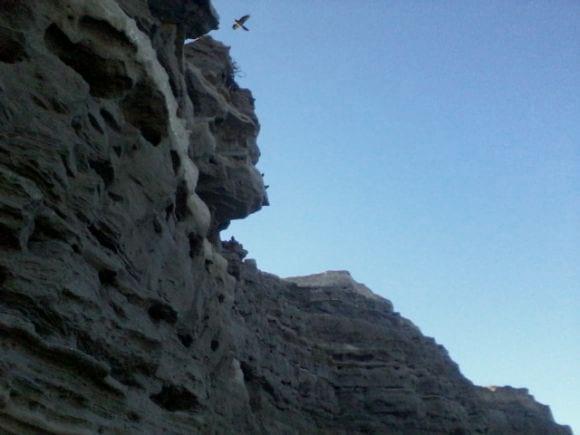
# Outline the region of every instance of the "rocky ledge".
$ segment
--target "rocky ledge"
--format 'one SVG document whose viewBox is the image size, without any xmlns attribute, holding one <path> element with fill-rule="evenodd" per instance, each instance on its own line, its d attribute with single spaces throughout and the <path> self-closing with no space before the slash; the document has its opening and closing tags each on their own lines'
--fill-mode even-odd
<svg viewBox="0 0 580 435">
<path fill-rule="evenodd" d="M 284 279 L 259 271 L 236 241 L 220 242 L 220 232 L 233 219 L 243 218 L 268 204 L 262 176 L 257 170 L 259 126 L 251 93 L 237 85 L 228 48 L 204 35 L 217 26 L 218 17 L 208 0 L 61 0 L 37 1 L 3 0 L 0 4 L 0 349 L 0 432 L 13 434 L 154 433 L 485 433 L 568 434 L 569 428 L 555 424 L 548 408 L 535 402 L 524 389 L 476 387 L 463 377 L 442 347 L 393 310 L 392 304 L 354 281 L 346 271 Z"/>
</svg>

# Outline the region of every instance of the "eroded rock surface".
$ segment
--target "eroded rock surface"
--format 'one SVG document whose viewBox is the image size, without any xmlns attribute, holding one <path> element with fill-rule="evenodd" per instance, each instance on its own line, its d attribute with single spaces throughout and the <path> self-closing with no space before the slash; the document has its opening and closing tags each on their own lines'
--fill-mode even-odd
<svg viewBox="0 0 580 435">
<path fill-rule="evenodd" d="M 246 252 L 234 242 L 225 242 L 224 246 L 232 274 L 237 277 L 233 318 L 238 325 L 233 334 L 253 413 L 265 433 L 310 433 L 314 432 L 340 434 L 364 433 L 431 434 L 435 433 L 554 434 L 572 433 L 568 428 L 554 424 L 549 408 L 534 401 L 527 391 L 508 387 L 486 388 L 476 387 L 460 373 L 458 366 L 450 359 L 446 350 L 431 338 L 423 336 L 416 326 L 393 310 L 392 304 L 356 281 L 346 271 L 332 271 L 309 276 L 284 279 L 259 271 L 252 260 L 243 260 Z"/>
<path fill-rule="evenodd" d="M 219 230 L 268 204 L 262 176 L 255 167 L 260 154 L 255 141 L 259 130 L 251 93 L 236 84 L 228 48 L 206 36 L 184 46 L 185 38 L 197 38 L 217 26 L 217 15 L 208 0 L 59 0 L 33 1 L 3 0 L 0 9 L 0 433 L 44 433 L 444 433 L 570 433 L 554 423 L 548 410 L 519 389 L 482 390 L 463 378 L 444 350 L 392 309 L 392 305 L 342 272 L 285 280 L 258 271 L 237 242 L 220 243 Z"/>
</svg>

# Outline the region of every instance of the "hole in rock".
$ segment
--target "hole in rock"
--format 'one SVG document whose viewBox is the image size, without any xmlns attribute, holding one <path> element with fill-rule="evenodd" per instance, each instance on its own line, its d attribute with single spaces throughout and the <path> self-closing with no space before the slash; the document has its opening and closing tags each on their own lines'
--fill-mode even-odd
<svg viewBox="0 0 580 435">
<path fill-rule="evenodd" d="M 104 269 L 100 271 L 99 270 L 98 274 L 101 285 L 106 286 L 114 286 L 116 282 L 117 273 L 115 271 L 108 269 Z"/>
<path fill-rule="evenodd" d="M 160 234 L 163 232 L 162 224 L 159 221 L 159 220 L 155 217 L 153 221 L 153 226 L 155 233 Z"/>
<path fill-rule="evenodd" d="M 99 133 L 104 134 L 104 132 L 98 121 L 93 115 L 89 113 L 88 116 L 91 124 Z"/>
<path fill-rule="evenodd" d="M 142 81 L 137 84 L 129 95 L 121 102 L 121 106 L 125 119 L 131 124 L 140 130 L 142 136 L 153 145 L 156 146 L 166 137 L 169 123 L 169 117 L 164 95 L 154 87 L 155 86 L 147 81 Z"/>
<path fill-rule="evenodd" d="M 75 132 L 76 134 L 80 136 L 81 133 L 83 128 L 82 123 L 80 116 L 76 116 L 71 119 L 71 126 Z"/>
<path fill-rule="evenodd" d="M 256 377 L 255 369 L 246 362 L 242 361 L 240 364 L 244 379 L 245 382 L 250 382 L 257 378 Z"/>
<path fill-rule="evenodd" d="M 72 169 L 68 159 L 63 155 L 60 156 L 61 162 L 62 164 L 65 169 L 67 176 L 71 178 L 75 178 L 75 174 Z"/>
<path fill-rule="evenodd" d="M 216 117 L 214 120 L 214 123 L 215 127 L 220 127 L 224 122 L 225 121 L 224 118 L 220 117 Z"/>
<path fill-rule="evenodd" d="M 176 324 L 178 316 L 176 311 L 172 307 L 167 304 L 158 301 L 152 303 L 148 310 L 148 314 L 153 321 L 158 322 L 162 320 L 170 324 Z"/>
<path fill-rule="evenodd" d="M 121 129 L 118 123 L 113 115 L 108 111 L 104 109 L 101 109 L 100 112 L 101 116 L 105 122 L 112 130 L 116 132 L 120 132 L 122 130 Z"/>
<path fill-rule="evenodd" d="M 124 61 L 104 58 L 98 55 L 89 47 L 80 43 L 73 43 L 63 31 L 55 24 L 51 24 L 46 31 L 44 38 L 47 48 L 63 62 L 78 73 L 89 84 L 91 96 L 105 98 L 111 98 L 120 96 L 133 87 L 133 81 L 128 75 Z"/>
<path fill-rule="evenodd" d="M 195 233 L 189 233 L 188 237 L 189 241 L 189 257 L 194 258 L 200 254 L 203 246 L 203 238 L 199 235 Z"/>
<path fill-rule="evenodd" d="M 178 184 L 175 195 L 175 212 L 176 218 L 180 221 L 186 217 L 187 213 L 187 200 L 188 194 L 186 185 L 185 181 L 181 180 Z"/>
<path fill-rule="evenodd" d="M 221 293 L 218 297 L 218 301 L 219 303 L 223 303 L 225 299 L 225 296 L 222 294 Z"/>
<path fill-rule="evenodd" d="M 161 407 L 171 412 L 192 410 L 194 411 L 200 408 L 200 404 L 196 395 L 182 386 L 168 385 L 164 385 L 160 392 L 150 396 L 151 400 Z"/>
<path fill-rule="evenodd" d="M 119 31 L 107 22 L 102 20 L 99 20 L 89 16 L 84 16 L 79 20 L 79 24 L 82 30 L 89 34 L 94 39 L 103 41 L 108 47 L 115 46 L 126 49 L 132 52 L 136 52 L 136 48 L 129 39 L 123 32 Z"/>
<path fill-rule="evenodd" d="M 127 415 L 128 419 L 132 421 L 137 422 L 141 420 L 141 418 L 138 413 L 134 411 L 130 411 Z"/>
<path fill-rule="evenodd" d="M 7 281 L 9 276 L 8 271 L 5 267 L 1 266 L 0 267 L 0 287 L 3 287 L 4 285 Z"/>
<path fill-rule="evenodd" d="M 35 217 L 34 226 L 34 230 L 29 238 L 29 242 L 36 242 L 53 239 L 57 239 L 66 240 L 66 232 L 62 231 L 58 226 L 55 226 L 53 222 L 44 214 L 40 214 Z"/>
<path fill-rule="evenodd" d="M 112 302 L 110 302 L 110 306 L 114 311 L 117 316 L 124 319 L 127 319 L 127 316 L 125 310 L 120 306 Z"/>
<path fill-rule="evenodd" d="M 178 333 L 178 338 L 183 345 L 184 347 L 189 348 L 193 342 L 193 338 L 190 334 L 184 333 L 180 333 L 179 335 Z"/>
<path fill-rule="evenodd" d="M 166 214 L 166 220 L 169 220 L 171 216 L 173 213 L 174 208 L 174 204 L 169 204 L 171 205 L 167 206 L 165 210 Z"/>
<path fill-rule="evenodd" d="M 113 232 L 113 231 L 103 224 L 98 227 L 94 224 L 88 227 L 90 232 L 97 240 L 101 245 L 110 250 L 116 253 L 120 252 L 119 251 L 119 246 L 117 241 L 117 238 Z"/>
<path fill-rule="evenodd" d="M 51 97 L 50 99 L 50 103 L 53 110 L 58 113 L 63 114 L 67 114 L 69 113 L 69 109 L 66 105 L 56 98 L 55 97 Z"/>
<path fill-rule="evenodd" d="M 212 351 L 216 351 L 219 347 L 219 341 L 215 340 L 212 340 L 210 346 Z"/>
<path fill-rule="evenodd" d="M 115 202 L 121 202 L 123 201 L 123 197 L 120 195 L 116 194 L 112 192 L 108 192 L 108 196 Z"/>
<path fill-rule="evenodd" d="M 18 236 L 13 229 L 6 226 L 0 223 L 0 247 L 12 250 L 16 250 L 20 248 L 20 242 Z"/>
<path fill-rule="evenodd" d="M 170 152 L 172 163 L 173 169 L 176 174 L 177 174 L 181 164 L 180 158 L 178 154 L 175 150 L 171 150 Z"/>
<path fill-rule="evenodd" d="M 111 161 L 101 160 L 89 160 L 89 166 L 100 176 L 104 183 L 106 188 L 107 188 L 111 185 L 113 181 L 115 176 L 114 169 L 112 165 Z"/>
<path fill-rule="evenodd" d="M 42 98 L 38 96 L 34 95 L 31 95 L 31 98 L 34 103 L 38 106 L 45 110 L 49 110 L 49 107 L 48 102 L 47 102 Z"/>
</svg>

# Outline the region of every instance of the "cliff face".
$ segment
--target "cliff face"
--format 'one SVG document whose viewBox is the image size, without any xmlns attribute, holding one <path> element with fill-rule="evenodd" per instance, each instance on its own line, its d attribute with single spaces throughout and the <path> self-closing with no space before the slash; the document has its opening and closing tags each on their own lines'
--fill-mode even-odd
<svg viewBox="0 0 580 435">
<path fill-rule="evenodd" d="M 227 48 L 206 36 L 184 47 L 183 40 L 201 36 L 217 26 L 217 15 L 207 0 L 67 0 L 31 1 L 5 0 L 0 3 L 0 350 L 0 428 L 3 433 L 369 433 L 570 433 L 553 422 L 548 408 L 538 404 L 524 391 L 509 389 L 486 390 L 470 384 L 440 346 L 391 309 L 392 305 L 341 272 L 284 280 L 258 271 L 237 242 L 220 243 L 219 232 L 233 219 L 243 218 L 268 203 L 261 174 L 254 168 L 260 155 L 255 141 L 259 128 L 250 92 L 237 86 Z"/>
</svg>

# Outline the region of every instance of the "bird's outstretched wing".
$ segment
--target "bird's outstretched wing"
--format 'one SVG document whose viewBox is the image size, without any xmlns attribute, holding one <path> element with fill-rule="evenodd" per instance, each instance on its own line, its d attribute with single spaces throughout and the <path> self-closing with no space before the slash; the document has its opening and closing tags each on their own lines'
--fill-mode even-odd
<svg viewBox="0 0 580 435">
<path fill-rule="evenodd" d="M 250 18 L 250 15 L 246 15 L 242 16 L 239 20 L 237 20 L 241 26 L 242 25 Z"/>
</svg>

